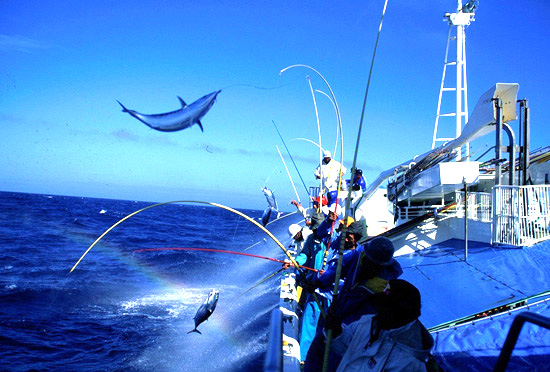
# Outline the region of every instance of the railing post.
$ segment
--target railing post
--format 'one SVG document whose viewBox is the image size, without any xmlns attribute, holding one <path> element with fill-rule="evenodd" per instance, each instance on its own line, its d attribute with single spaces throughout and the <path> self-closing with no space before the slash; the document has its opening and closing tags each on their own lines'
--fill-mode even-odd
<svg viewBox="0 0 550 372">
<path fill-rule="evenodd" d="M 497 234 L 498 224 L 497 209 L 498 187 L 496 186 L 492 188 L 492 196 L 491 200 L 492 208 L 492 234 L 491 244 L 495 244 L 497 241 Z"/>
<path fill-rule="evenodd" d="M 282 372 L 283 368 L 283 364 L 282 337 L 283 331 L 281 310 L 278 307 L 272 311 L 268 343 L 266 355 L 264 363 L 264 372 Z"/>
<path fill-rule="evenodd" d="M 495 158 L 495 185 L 501 185 L 501 160 L 502 150 L 501 146 L 502 138 L 501 140 L 502 134 L 502 99 L 498 97 L 493 99 L 496 111 L 496 135 Z"/>
<path fill-rule="evenodd" d="M 508 150 L 509 154 L 509 169 L 508 171 L 509 185 L 512 186 L 515 184 L 515 145 L 515 136 L 513 131 L 508 123 L 503 123 L 502 126 L 505 132 L 508 134 L 509 142 Z"/>
<path fill-rule="evenodd" d="M 468 261 L 468 202 L 467 183 L 465 177 L 463 178 L 464 192 L 464 226 L 465 254 L 465 261 Z"/>
<path fill-rule="evenodd" d="M 524 99 L 520 101 L 520 113 L 522 113 L 523 121 L 523 135 L 522 158 L 522 163 L 521 168 L 523 169 L 522 178 L 522 185 L 527 185 L 529 178 L 529 167 L 530 135 L 530 126 L 529 113 L 528 100 Z"/>
</svg>

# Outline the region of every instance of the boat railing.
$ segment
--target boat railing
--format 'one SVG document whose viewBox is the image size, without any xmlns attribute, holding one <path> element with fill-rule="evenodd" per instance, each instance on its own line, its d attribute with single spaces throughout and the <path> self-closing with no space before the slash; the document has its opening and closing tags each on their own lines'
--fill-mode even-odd
<svg viewBox="0 0 550 372">
<path fill-rule="evenodd" d="M 464 217 L 465 211 L 467 209 L 467 219 L 484 222 L 491 222 L 493 217 L 492 212 L 492 196 L 490 193 L 478 192 L 468 192 L 466 199 L 464 193 L 464 192 L 457 191 L 455 196 L 456 204 L 456 213 L 457 217 Z M 467 200 L 467 207 L 465 210 L 465 199 Z"/>
<path fill-rule="evenodd" d="M 497 186 L 493 187 L 492 197 L 493 201 L 493 223 L 492 242 L 495 243 L 522 246 L 531 245 L 550 238 L 550 185 L 533 185 L 529 186 Z"/>
<path fill-rule="evenodd" d="M 507 367 L 509 361 L 523 326 L 528 322 L 550 330 L 550 318 L 531 312 L 522 312 L 515 317 L 509 331 L 494 368 L 492 372 L 501 372 L 506 371 Z"/>
<path fill-rule="evenodd" d="M 398 225 L 411 220 L 418 217 L 423 216 L 439 208 L 443 207 L 443 205 L 431 205 L 427 206 L 402 206 L 398 207 Z"/>
</svg>

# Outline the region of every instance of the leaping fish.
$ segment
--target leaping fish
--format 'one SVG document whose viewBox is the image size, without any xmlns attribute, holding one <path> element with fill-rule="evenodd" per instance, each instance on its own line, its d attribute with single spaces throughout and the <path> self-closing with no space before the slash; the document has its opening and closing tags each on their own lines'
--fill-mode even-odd
<svg viewBox="0 0 550 372">
<path fill-rule="evenodd" d="M 266 226 L 270 219 L 272 211 L 276 211 L 277 213 L 277 218 L 279 218 L 281 213 L 278 209 L 278 206 L 273 191 L 268 188 L 269 187 L 264 187 L 262 190 L 265 196 L 268 203 L 268 207 L 265 209 L 261 219 L 263 226 Z"/>
<path fill-rule="evenodd" d="M 194 318 L 195 324 L 195 328 L 187 333 L 196 332 L 202 334 L 197 328 L 201 323 L 208 319 L 215 309 L 219 298 L 219 291 L 213 289 L 209 294 L 207 298 L 204 302 L 199 308 Z"/>
<path fill-rule="evenodd" d="M 218 90 L 202 97 L 188 105 L 178 95 L 182 108 L 178 110 L 166 113 L 149 115 L 139 113 L 136 111 L 127 109 L 120 101 L 116 100 L 122 107 L 124 111 L 153 129 L 168 132 L 177 131 L 188 128 L 197 123 L 202 131 L 204 131 L 201 121 L 200 121 L 213 105 L 217 96 L 222 90 Z"/>
<path fill-rule="evenodd" d="M 273 191 L 267 187 L 264 187 L 262 190 L 265 196 L 269 206 L 277 210 L 278 210 L 278 207 Z"/>
</svg>

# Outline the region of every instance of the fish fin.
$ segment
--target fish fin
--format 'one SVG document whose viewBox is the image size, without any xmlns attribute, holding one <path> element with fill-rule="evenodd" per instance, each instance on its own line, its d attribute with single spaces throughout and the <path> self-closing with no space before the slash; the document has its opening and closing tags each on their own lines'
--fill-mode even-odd
<svg viewBox="0 0 550 372">
<path fill-rule="evenodd" d="M 194 329 L 186 333 L 189 333 L 187 334 L 194 332 L 198 333 L 202 335 L 202 333 L 196 328 L 194 328 Z"/>
<path fill-rule="evenodd" d="M 117 100 L 117 101 L 119 104 L 123 109 L 122 111 L 125 112 L 129 112 L 129 111 L 121 102 Z"/>
<path fill-rule="evenodd" d="M 202 124 L 200 121 L 197 121 L 198 124 L 202 132 L 204 132 Z"/>
<path fill-rule="evenodd" d="M 185 108 L 187 105 L 185 102 L 182 98 L 178 96 L 178 98 L 182 106 L 182 108 Z"/>
</svg>

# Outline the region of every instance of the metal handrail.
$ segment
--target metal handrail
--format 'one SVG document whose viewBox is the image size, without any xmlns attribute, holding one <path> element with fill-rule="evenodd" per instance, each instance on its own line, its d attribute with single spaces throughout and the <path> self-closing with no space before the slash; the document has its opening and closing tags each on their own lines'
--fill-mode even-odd
<svg viewBox="0 0 550 372">
<path fill-rule="evenodd" d="M 531 312 L 522 312 L 515 317 L 513 321 L 495 366 L 492 372 L 502 372 L 506 370 L 510 358 L 513 351 L 523 325 L 527 322 L 529 322 L 539 326 L 550 330 L 550 318 Z"/>
<path fill-rule="evenodd" d="M 283 328 L 282 315 L 278 306 L 271 312 L 271 318 L 267 351 L 264 363 L 264 372 L 282 372 L 283 368 L 283 353 L 282 348 L 283 336 Z"/>
</svg>

